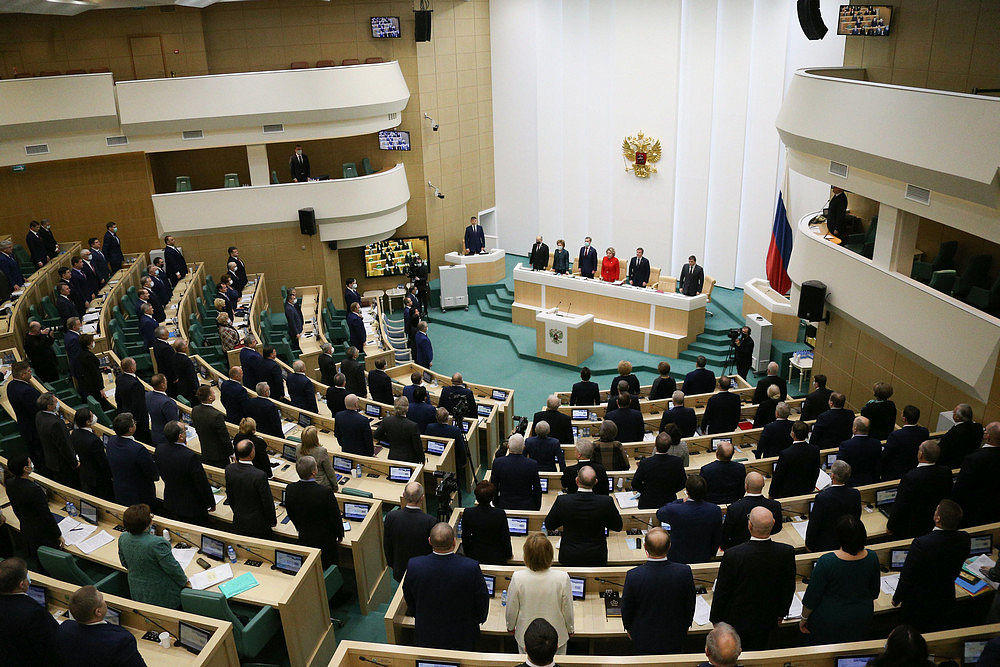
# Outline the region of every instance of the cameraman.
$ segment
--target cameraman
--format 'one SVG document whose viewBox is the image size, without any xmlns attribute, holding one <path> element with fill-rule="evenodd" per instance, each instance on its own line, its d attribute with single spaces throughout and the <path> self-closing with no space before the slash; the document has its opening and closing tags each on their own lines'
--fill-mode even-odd
<svg viewBox="0 0 1000 667">
<path fill-rule="evenodd" d="M 418 297 L 424 310 L 425 316 L 429 311 L 429 302 L 430 298 L 429 281 L 429 267 L 418 255 L 414 254 L 412 263 L 410 264 L 409 275 L 410 280 L 417 289 Z"/>
<path fill-rule="evenodd" d="M 53 333 L 50 328 L 43 328 L 39 321 L 35 320 L 30 322 L 23 340 L 23 348 L 29 362 L 37 377 L 44 382 L 54 382 L 60 378 L 56 353 L 53 348 L 54 340 Z"/>
<path fill-rule="evenodd" d="M 734 358 L 738 374 L 746 381 L 752 363 L 752 356 L 754 348 L 754 342 L 750 335 L 750 328 L 745 325 L 732 340 L 732 345 L 734 349 Z"/>
</svg>

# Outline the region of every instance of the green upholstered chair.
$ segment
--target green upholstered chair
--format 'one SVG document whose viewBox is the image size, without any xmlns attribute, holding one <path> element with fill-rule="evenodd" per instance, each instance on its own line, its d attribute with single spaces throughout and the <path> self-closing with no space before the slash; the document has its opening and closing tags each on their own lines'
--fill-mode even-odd
<svg viewBox="0 0 1000 667">
<path fill-rule="evenodd" d="M 49 575 L 62 581 L 81 586 L 92 585 L 103 592 L 120 596 L 128 597 L 128 591 L 126 574 L 118 571 L 85 561 L 78 560 L 73 554 L 43 546 L 38 548 L 37 556 L 41 565 Z"/>
<path fill-rule="evenodd" d="M 362 161 L 362 171 L 364 175 L 368 175 L 374 173 L 375 171 L 372 166 L 369 158 L 365 157 Z"/>
<path fill-rule="evenodd" d="M 988 284 L 989 273 L 992 261 L 992 255 L 988 254 L 982 254 L 971 257 L 962 274 L 957 277 L 952 295 L 960 299 L 965 300 L 972 287 L 986 288 Z"/>
<path fill-rule="evenodd" d="M 957 272 L 952 269 L 936 271 L 932 274 L 929 286 L 937 290 L 946 294 L 950 294 L 954 286 L 956 280 Z"/>
<path fill-rule="evenodd" d="M 280 629 L 280 618 L 277 610 L 269 605 L 259 607 L 228 601 L 222 593 L 189 589 L 182 589 L 181 594 L 182 609 L 186 612 L 230 622 L 233 626 L 233 632 L 238 654 L 241 659 L 251 659 L 257 656 Z M 249 620 L 245 623 L 241 620 L 241 616 Z"/>
<path fill-rule="evenodd" d="M 343 163 L 342 168 L 344 178 L 350 178 L 357 177 L 358 175 L 356 164 L 352 162 L 347 163 Z"/>
<path fill-rule="evenodd" d="M 177 176 L 175 179 L 175 191 L 180 192 L 191 191 L 192 189 L 191 180 L 189 176 Z"/>
<path fill-rule="evenodd" d="M 280 181 L 278 177 L 277 172 L 276 170 L 272 170 L 271 173 L 271 183 L 274 184 L 280 184 Z"/>
<path fill-rule="evenodd" d="M 1000 314 L 1000 276 L 989 290 L 981 287 L 974 286 L 969 290 L 967 301 L 969 304 L 981 310 L 994 315 Z"/>
<path fill-rule="evenodd" d="M 238 174 L 234 173 L 227 173 L 224 177 L 224 188 L 228 188 L 239 187 L 240 185 Z"/>
<path fill-rule="evenodd" d="M 954 268 L 954 258 L 958 248 L 958 242 L 953 240 L 942 243 L 935 258 L 930 262 L 915 261 L 912 268 L 911 277 L 916 280 L 926 283 L 929 282 L 934 272 Z"/>
<path fill-rule="evenodd" d="M 878 220 L 876 215 L 872 220 L 865 232 L 861 234 L 851 234 L 843 247 L 871 259 L 874 247 Z"/>
<path fill-rule="evenodd" d="M 112 428 L 114 412 L 110 415 L 104 410 L 99 402 L 92 396 L 87 396 L 86 399 L 87 406 L 97 418 L 99 423 L 108 428 Z"/>
</svg>

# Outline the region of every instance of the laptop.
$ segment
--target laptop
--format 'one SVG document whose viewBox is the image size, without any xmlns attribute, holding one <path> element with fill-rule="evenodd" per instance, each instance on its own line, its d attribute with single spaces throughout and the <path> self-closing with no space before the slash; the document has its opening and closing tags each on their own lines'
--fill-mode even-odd
<svg viewBox="0 0 1000 667">
<path fill-rule="evenodd" d="M 303 563 L 303 556 L 282 550 L 275 549 L 275 560 L 274 569 L 289 574 L 297 574 L 301 568 Z"/>
<path fill-rule="evenodd" d="M 195 654 L 199 654 L 202 649 L 206 646 L 211 637 L 211 632 L 202 629 L 180 620 L 178 634 L 177 645 L 182 647 Z"/>
<path fill-rule="evenodd" d="M 507 519 L 509 534 L 515 536 L 523 536 L 528 534 L 528 522 L 527 518 L 521 517 L 507 517 Z"/>
<path fill-rule="evenodd" d="M 890 489 L 880 490 L 876 492 L 876 506 L 881 513 L 887 517 L 890 517 L 892 507 L 895 502 L 898 492 L 898 487 Z"/>
</svg>

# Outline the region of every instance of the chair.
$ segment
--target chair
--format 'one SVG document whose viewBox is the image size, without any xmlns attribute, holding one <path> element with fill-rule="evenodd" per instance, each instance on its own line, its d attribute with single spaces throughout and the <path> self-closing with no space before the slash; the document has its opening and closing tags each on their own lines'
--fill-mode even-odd
<svg viewBox="0 0 1000 667">
<path fill-rule="evenodd" d="M 356 164 L 352 162 L 347 163 L 343 163 L 342 167 L 343 173 L 343 178 L 350 178 L 357 177 L 358 175 Z"/>
<path fill-rule="evenodd" d="M 357 59 L 346 59 L 342 61 L 341 65 L 344 66 L 355 65 L 359 65 L 360 61 Z"/>
<path fill-rule="evenodd" d="M 651 287 L 655 287 L 660 279 L 661 269 L 657 267 L 650 266 L 650 272 L 649 279 L 647 285 Z"/>
<path fill-rule="evenodd" d="M 370 57 L 365 59 L 365 63 L 368 64 L 376 63 L 380 63 L 384 62 L 383 58 L 379 57 Z"/>
<path fill-rule="evenodd" d="M 364 175 L 368 175 L 374 173 L 375 171 L 371 164 L 369 158 L 364 157 L 362 161 L 362 171 Z"/>
<path fill-rule="evenodd" d="M 230 622 L 233 626 L 233 632 L 239 658 L 251 659 L 257 656 L 280 629 L 280 618 L 276 609 L 269 605 L 259 607 L 228 601 L 222 593 L 204 590 L 182 589 L 181 594 L 182 609 L 186 612 Z M 247 624 L 240 620 L 240 616 L 248 618 Z"/>
<path fill-rule="evenodd" d="M 227 173 L 224 177 L 224 188 L 239 187 L 240 185 L 238 174 L 234 173 Z"/>
<path fill-rule="evenodd" d="M 205 284 L 208 290 L 208 295 L 215 295 L 217 291 L 217 285 L 212 275 L 208 274 L 205 278 Z"/>
<path fill-rule="evenodd" d="M 967 303 L 979 309 L 994 315 L 1000 314 L 1000 276 L 989 290 L 977 286 L 973 286 L 968 293 Z"/>
<path fill-rule="evenodd" d="M 986 254 L 980 254 L 972 257 L 961 275 L 957 277 L 952 296 L 964 300 L 967 296 L 972 287 L 976 287 L 985 288 L 988 284 L 989 273 L 992 261 L 992 255 Z"/>
<path fill-rule="evenodd" d="M 290 69 L 306 69 L 310 68 L 309 62 L 304 61 L 295 61 L 290 64 Z"/>
<path fill-rule="evenodd" d="M 125 573 L 80 560 L 70 553 L 48 547 L 42 546 L 38 548 L 37 555 L 40 563 L 47 573 L 54 578 L 79 586 L 93 585 L 103 592 L 128 598 L 127 578 Z"/>
<path fill-rule="evenodd" d="M 911 273 L 911 278 L 926 283 L 930 281 L 934 272 L 954 268 L 954 259 L 958 246 L 958 241 L 944 241 L 941 245 L 936 256 L 932 262 L 914 261 Z"/>
<path fill-rule="evenodd" d="M 322 67 L 332 67 L 336 66 L 336 62 L 333 60 L 320 60 L 316 62 L 315 67 L 319 68 Z"/>
<path fill-rule="evenodd" d="M 280 183 L 276 170 L 272 170 L 271 173 L 271 180 L 272 184 L 278 184 Z"/>
<path fill-rule="evenodd" d="M 337 565 L 332 565 L 324 571 L 324 581 L 328 602 L 332 600 L 337 593 L 342 589 L 344 581 L 343 576 Z M 338 627 L 344 627 L 344 622 L 331 616 L 331 621 Z"/>
<path fill-rule="evenodd" d="M 872 220 L 867 230 L 862 234 L 853 234 L 849 236 L 847 242 L 842 246 L 847 249 L 871 259 L 873 254 L 878 220 L 876 215 Z"/>
<path fill-rule="evenodd" d="M 715 285 L 716 281 L 713 277 L 706 275 L 703 282 L 703 287 L 701 293 L 707 296 L 710 303 L 711 301 L 711 293 Z M 706 316 L 713 317 L 714 313 L 706 308 Z"/>
<path fill-rule="evenodd" d="M 178 192 L 192 191 L 191 180 L 189 176 L 177 176 L 175 179 L 175 190 Z"/>
<path fill-rule="evenodd" d="M 97 400 L 92 396 L 87 396 L 86 399 L 87 406 L 97 418 L 99 423 L 108 428 L 112 428 L 113 419 L 105 411 Z"/>
<path fill-rule="evenodd" d="M 945 270 L 935 271 L 932 275 L 929 284 L 930 287 L 946 294 L 950 294 L 954 286 L 958 272 L 952 269 Z"/>
</svg>

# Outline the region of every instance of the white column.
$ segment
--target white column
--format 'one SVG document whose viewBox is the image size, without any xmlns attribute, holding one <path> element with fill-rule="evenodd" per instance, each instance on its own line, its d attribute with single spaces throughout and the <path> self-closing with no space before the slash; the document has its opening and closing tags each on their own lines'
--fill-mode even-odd
<svg viewBox="0 0 1000 667">
<path fill-rule="evenodd" d="M 911 271 L 920 218 L 912 214 L 887 205 L 883 203 L 879 207 L 873 262 L 878 266 L 909 276 Z"/>
<path fill-rule="evenodd" d="M 251 186 L 261 186 L 269 184 L 270 180 L 270 172 L 265 144 L 258 144 L 256 145 L 247 145 L 247 155 L 250 173 Z"/>
</svg>

